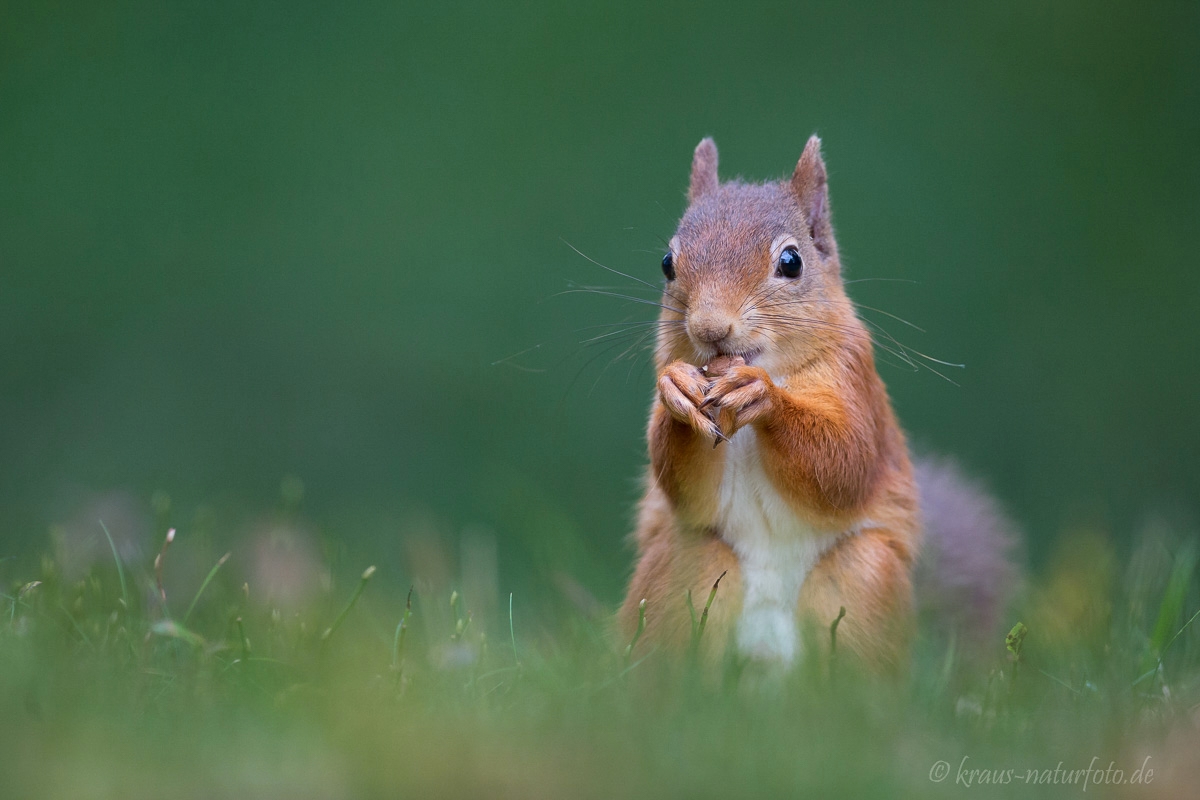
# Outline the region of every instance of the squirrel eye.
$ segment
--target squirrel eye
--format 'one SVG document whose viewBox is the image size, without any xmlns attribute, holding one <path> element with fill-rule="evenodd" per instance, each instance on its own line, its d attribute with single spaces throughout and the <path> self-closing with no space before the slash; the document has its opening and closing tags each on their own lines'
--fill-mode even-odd
<svg viewBox="0 0 1200 800">
<path fill-rule="evenodd" d="M 803 264 L 801 256 L 796 248 L 789 246 L 783 250 L 779 258 L 778 268 L 779 274 L 786 278 L 793 279 L 799 277 L 803 268 Z"/>
<path fill-rule="evenodd" d="M 662 259 L 662 269 L 665 276 L 668 281 L 671 281 L 675 279 L 675 269 L 672 254 L 668 252 Z"/>
</svg>

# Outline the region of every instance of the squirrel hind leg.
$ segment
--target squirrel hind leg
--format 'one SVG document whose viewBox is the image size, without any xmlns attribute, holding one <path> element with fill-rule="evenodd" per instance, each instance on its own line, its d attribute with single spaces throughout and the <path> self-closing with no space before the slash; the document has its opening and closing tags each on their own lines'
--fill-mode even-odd
<svg viewBox="0 0 1200 800">
<path fill-rule="evenodd" d="M 894 546 L 896 537 L 886 528 L 870 528 L 842 539 L 819 561 L 800 592 L 799 613 L 812 636 L 812 641 L 826 654 L 833 645 L 833 624 L 836 619 L 836 645 L 839 659 L 850 653 L 870 672 L 879 675 L 899 675 L 905 666 L 913 631 L 913 588 L 909 561 Z"/>
<path fill-rule="evenodd" d="M 919 489 L 925 536 L 916 573 L 916 597 L 921 614 L 934 618 L 938 630 L 948 630 L 966 645 L 983 645 L 999 631 L 1006 608 L 1022 581 L 1020 531 L 996 498 L 977 481 L 967 476 L 953 459 L 923 457 L 914 459 L 914 472 Z"/>
</svg>

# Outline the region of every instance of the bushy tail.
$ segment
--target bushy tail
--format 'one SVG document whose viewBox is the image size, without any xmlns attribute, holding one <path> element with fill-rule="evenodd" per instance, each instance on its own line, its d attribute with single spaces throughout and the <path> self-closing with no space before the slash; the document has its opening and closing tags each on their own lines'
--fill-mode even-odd
<svg viewBox="0 0 1200 800">
<path fill-rule="evenodd" d="M 926 457 L 914 459 L 915 476 L 919 487 L 925 534 L 917 575 L 916 589 L 918 605 L 923 615 L 931 618 L 938 632 L 954 633 L 964 644 L 983 643 L 996 634 L 1003 623 L 1002 615 L 1022 579 L 1022 570 L 1019 564 L 1022 549 L 1019 530 L 993 496 L 980 484 L 966 475 L 952 459 Z"/>
</svg>

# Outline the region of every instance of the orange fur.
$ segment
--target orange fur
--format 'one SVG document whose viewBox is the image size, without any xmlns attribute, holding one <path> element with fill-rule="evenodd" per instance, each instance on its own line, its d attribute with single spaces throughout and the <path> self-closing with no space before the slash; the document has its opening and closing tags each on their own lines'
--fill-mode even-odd
<svg viewBox="0 0 1200 800">
<path fill-rule="evenodd" d="M 918 503 L 906 443 L 874 364 L 870 337 L 845 294 L 829 214 L 826 173 L 817 138 L 811 138 L 790 180 L 768 184 L 718 183 L 716 147 L 707 139 L 695 150 L 688 207 L 670 247 L 676 278 L 666 283 L 656 357 L 659 380 L 648 429 L 650 467 L 637 525 L 638 563 L 618 619 L 622 637 L 632 636 L 641 599 L 647 600 L 644 644 L 681 652 L 690 639 L 690 620 L 684 596 L 688 589 L 701 605 L 715 578 L 726 571 L 705 632 L 704 651 L 711 660 L 724 652 L 740 616 L 744 590 L 743 565 L 732 543 L 740 532 L 723 529 L 721 503 L 729 445 L 720 442 L 746 427 L 753 429 L 753 454 L 772 490 L 785 501 L 800 530 L 831 538 L 801 586 L 793 615 L 798 626 L 808 619 L 827 627 L 843 605 L 848 613 L 839 628 L 839 642 L 871 664 L 885 667 L 900 664 L 912 625 L 912 571 L 920 534 Z M 795 247 L 803 261 L 803 273 L 793 280 L 778 272 L 780 241 Z M 698 369 L 718 355 L 742 355 L 746 362 L 711 380 Z"/>
</svg>

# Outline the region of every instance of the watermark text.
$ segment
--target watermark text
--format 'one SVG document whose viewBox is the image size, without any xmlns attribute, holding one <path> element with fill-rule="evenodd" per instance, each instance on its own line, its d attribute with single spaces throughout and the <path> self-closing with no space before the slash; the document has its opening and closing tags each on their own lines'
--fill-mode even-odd
<svg viewBox="0 0 1200 800">
<path fill-rule="evenodd" d="M 1134 769 L 1124 769 L 1111 760 L 1106 765 L 1101 757 L 1093 757 L 1087 767 L 1068 767 L 1061 761 L 1051 768 L 1029 768 L 993 767 L 975 763 L 970 756 L 963 756 L 957 766 L 941 759 L 930 767 L 929 780 L 935 783 L 942 783 L 952 779 L 955 785 L 966 787 L 993 785 L 1052 785 L 1075 786 L 1084 791 L 1090 786 L 1136 785 L 1152 783 L 1155 772 L 1149 755 Z"/>
</svg>

